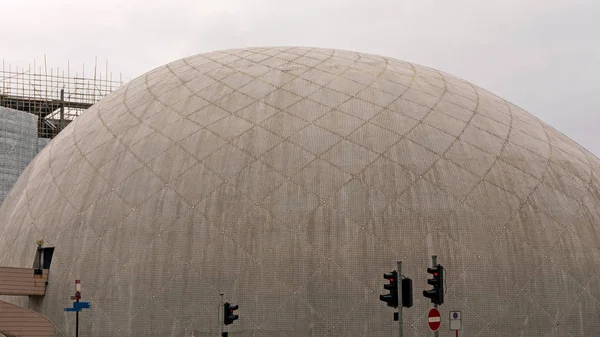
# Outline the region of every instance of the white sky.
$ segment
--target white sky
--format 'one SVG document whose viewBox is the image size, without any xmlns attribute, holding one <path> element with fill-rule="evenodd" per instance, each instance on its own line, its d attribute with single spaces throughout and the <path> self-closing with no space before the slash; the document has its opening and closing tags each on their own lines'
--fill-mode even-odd
<svg viewBox="0 0 600 337">
<path fill-rule="evenodd" d="M 600 84 L 597 79 L 600 74 L 600 0 L 366 0 L 362 1 L 320 0 L 167 0 L 95 0 L 0 0 L 0 57 L 13 66 L 26 66 L 35 59 L 40 62 L 46 54 L 49 67 L 66 67 L 66 60 L 71 60 L 71 69 L 78 70 L 83 62 L 90 69 L 96 56 L 101 66 L 108 59 L 110 72 L 123 73 L 124 79 L 131 79 L 153 68 L 183 57 L 214 50 L 267 45 L 294 45 L 344 49 L 393 57 L 428 66 L 456 75 L 488 90 L 520 106 L 564 133 L 600 157 Z"/>
</svg>

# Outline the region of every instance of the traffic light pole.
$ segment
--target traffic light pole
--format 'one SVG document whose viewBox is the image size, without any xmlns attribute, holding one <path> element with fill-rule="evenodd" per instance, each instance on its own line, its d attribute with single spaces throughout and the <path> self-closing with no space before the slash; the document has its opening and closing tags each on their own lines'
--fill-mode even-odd
<svg viewBox="0 0 600 337">
<path fill-rule="evenodd" d="M 76 302 L 79 302 L 81 298 L 81 289 L 80 280 L 77 280 L 75 281 L 76 285 L 76 293 L 74 297 Z M 76 322 L 75 337 L 78 337 L 79 335 L 79 311 L 76 311 Z"/>
<path fill-rule="evenodd" d="M 397 261 L 397 268 L 398 280 L 397 284 L 398 302 L 398 309 L 399 333 L 399 337 L 403 337 L 404 336 L 403 331 L 403 298 L 402 283 L 400 279 L 402 276 L 401 266 L 402 262 L 401 261 Z"/>
<path fill-rule="evenodd" d="M 436 266 L 437 264 L 437 255 L 432 255 L 432 266 Z M 434 331 L 434 337 L 439 337 L 439 333 L 438 331 Z M 436 308 L 439 306 L 436 304 L 434 304 L 434 307 Z"/>
<path fill-rule="evenodd" d="M 223 335 L 224 325 L 224 313 L 223 309 L 224 303 L 223 301 L 224 295 L 223 293 L 220 293 L 220 297 L 219 314 L 218 316 L 220 328 L 220 333 L 219 337 L 220 337 Z M 221 315 L 223 315 L 223 318 L 221 318 Z"/>
</svg>

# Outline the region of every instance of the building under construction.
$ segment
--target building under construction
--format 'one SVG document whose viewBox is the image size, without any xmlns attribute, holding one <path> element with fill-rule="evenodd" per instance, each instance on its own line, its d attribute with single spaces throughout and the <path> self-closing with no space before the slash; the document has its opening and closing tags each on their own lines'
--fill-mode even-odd
<svg viewBox="0 0 600 337">
<path fill-rule="evenodd" d="M 85 110 L 106 95 L 122 85 L 122 78 L 113 79 L 112 74 L 108 73 L 107 66 L 104 73 L 97 71 L 96 65 L 90 75 L 86 76 L 84 66 L 81 73 L 71 73 L 68 67 L 66 71 L 58 68 L 50 68 L 38 66 L 34 63 L 26 68 L 13 68 L 4 64 L 0 73 L 0 106 L 33 114 L 38 117 L 38 134 L 40 138 L 52 138 Z"/>
<path fill-rule="evenodd" d="M 67 71 L 56 68 L 49 68 L 45 66 L 30 65 L 26 68 L 12 67 L 3 63 L 0 72 L 0 204 L 25 167 L 46 144 L 86 109 L 115 89 L 121 86 L 122 78 L 114 79 L 107 69 L 103 72 L 98 71 L 95 65 L 90 74 L 86 74 L 84 66 L 81 72 L 72 73 L 67 66 Z"/>
</svg>

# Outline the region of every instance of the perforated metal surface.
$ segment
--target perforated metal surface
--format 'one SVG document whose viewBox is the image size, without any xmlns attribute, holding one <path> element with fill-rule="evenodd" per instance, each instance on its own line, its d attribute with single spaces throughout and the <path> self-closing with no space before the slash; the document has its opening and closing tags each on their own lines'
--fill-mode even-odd
<svg viewBox="0 0 600 337">
<path fill-rule="evenodd" d="M 87 336 L 191 336 L 215 336 L 218 332 L 217 307 L 221 291 L 227 300 L 240 305 L 240 320 L 228 327 L 232 336 L 395 336 L 398 330 L 391 311 L 378 299 L 383 283 L 382 274 L 394 268 L 396 259 L 404 261 L 403 272 L 414 279 L 415 307 L 405 310 L 406 336 L 428 336 L 426 317 L 428 305 L 419 293 L 427 287 L 425 270 L 433 253 L 447 270 L 446 303 L 440 308 L 444 318 L 450 309 L 463 311 L 463 336 L 590 336 L 600 334 L 600 274 L 600 179 L 600 161 L 565 136 L 514 105 L 468 82 L 429 68 L 378 56 L 324 49 L 278 47 L 223 51 L 189 57 L 150 71 L 99 102 L 57 136 L 28 167 L 0 209 L 0 264 L 16 265 L 31 264 L 36 238 L 56 246 L 47 296 L 30 306 L 53 319 L 61 335 L 72 336 L 73 318 L 61 311 L 68 304 L 74 278 L 82 279 L 84 298 L 91 298 L 93 310 L 82 315 L 82 328 Z M 453 335 L 442 325 L 440 336 Z"/>
<path fill-rule="evenodd" d="M 0 106 L 0 204 L 18 178 L 20 174 L 38 152 L 37 123 L 38 119 L 36 115 L 31 114 L 3 107 Z"/>
</svg>

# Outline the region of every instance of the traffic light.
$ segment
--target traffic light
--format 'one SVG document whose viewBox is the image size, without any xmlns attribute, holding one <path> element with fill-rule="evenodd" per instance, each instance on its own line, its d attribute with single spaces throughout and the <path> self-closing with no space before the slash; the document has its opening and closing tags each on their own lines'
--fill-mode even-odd
<svg viewBox="0 0 600 337">
<path fill-rule="evenodd" d="M 412 280 L 409 278 L 403 278 L 401 281 L 402 304 L 402 306 L 408 308 L 412 307 L 413 303 L 412 284 Z"/>
<path fill-rule="evenodd" d="M 389 290 L 390 294 L 380 295 L 380 300 L 386 302 L 388 306 L 396 308 L 398 307 L 398 275 L 397 271 L 392 271 L 392 272 L 384 274 L 384 279 L 388 280 L 389 283 L 385 284 L 384 287 L 385 290 Z"/>
<path fill-rule="evenodd" d="M 234 311 L 238 309 L 240 307 L 237 305 L 231 304 L 227 301 L 224 305 L 224 324 L 227 325 L 231 324 L 236 320 L 240 317 L 239 316 L 234 314 Z"/>
<path fill-rule="evenodd" d="M 444 276 L 443 265 L 438 264 L 430 268 L 427 268 L 427 273 L 432 274 L 432 278 L 427 281 L 428 284 L 433 286 L 433 289 L 423 291 L 423 296 L 430 298 L 431 302 L 435 304 L 439 305 L 443 304 L 444 300 Z"/>
</svg>

